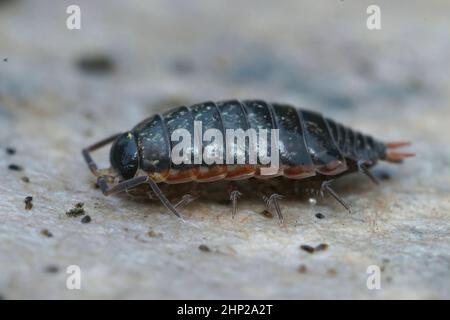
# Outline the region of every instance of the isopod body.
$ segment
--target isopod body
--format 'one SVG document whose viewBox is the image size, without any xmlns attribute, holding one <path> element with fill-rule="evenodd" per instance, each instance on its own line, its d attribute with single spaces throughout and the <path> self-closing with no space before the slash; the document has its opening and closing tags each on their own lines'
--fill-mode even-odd
<svg viewBox="0 0 450 320">
<path fill-rule="evenodd" d="M 412 154 L 394 152 L 390 149 L 406 145 L 406 143 L 398 143 L 386 144 L 334 121 L 316 112 L 296 108 L 290 105 L 277 103 L 270 103 L 260 100 L 228 100 L 219 102 L 206 102 L 189 106 L 181 106 L 161 114 L 154 115 L 144 120 L 129 131 L 114 136 L 83 150 L 83 154 L 91 169 L 98 177 L 98 183 L 105 194 L 127 190 L 143 183 L 149 183 L 156 195 L 170 210 L 178 215 L 176 210 L 159 190 L 158 183 L 175 184 L 190 182 L 209 182 L 225 179 L 230 181 L 253 178 L 271 178 L 277 176 L 282 176 L 289 179 L 326 182 L 340 176 L 359 170 L 374 178 L 367 169 L 380 160 L 399 162 Z M 255 139 L 257 148 L 267 148 L 267 154 L 278 151 L 279 163 L 276 171 L 269 175 L 263 174 L 261 169 L 268 167 L 259 160 L 253 163 L 228 163 L 225 154 L 220 155 L 222 161 L 210 163 L 204 160 L 196 162 L 193 153 L 187 162 L 174 163 L 172 153 L 179 141 L 174 141 L 173 136 L 180 128 L 188 132 L 195 146 L 195 123 L 201 123 L 203 132 L 214 129 L 219 132 L 225 149 L 241 150 L 248 158 L 249 150 L 247 145 L 241 146 L 234 140 L 226 139 L 229 130 L 248 132 L 252 129 L 258 134 L 263 129 L 269 130 L 276 129 L 279 143 L 276 150 L 271 150 L 270 142 L 262 145 L 258 135 Z M 110 153 L 110 159 L 112 170 L 121 182 L 117 185 L 110 187 L 107 183 L 107 177 L 101 174 L 90 156 L 90 152 L 113 141 Z M 205 150 L 211 142 L 200 138 L 200 150 Z M 328 184 L 324 184 L 325 189 L 333 193 Z M 238 197 L 235 192 L 233 202 Z M 344 204 L 339 197 L 332 195 Z"/>
</svg>

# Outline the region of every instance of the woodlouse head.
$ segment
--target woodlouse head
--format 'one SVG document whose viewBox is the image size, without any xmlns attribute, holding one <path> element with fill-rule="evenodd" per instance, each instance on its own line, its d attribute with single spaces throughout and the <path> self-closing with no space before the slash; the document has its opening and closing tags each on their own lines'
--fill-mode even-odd
<svg viewBox="0 0 450 320">
<path fill-rule="evenodd" d="M 110 161 L 113 168 L 119 173 L 121 177 L 125 179 L 129 179 L 134 177 L 139 168 L 139 156 L 138 149 L 135 137 L 132 132 L 126 132 L 118 136 L 111 147 L 110 154 Z"/>
</svg>

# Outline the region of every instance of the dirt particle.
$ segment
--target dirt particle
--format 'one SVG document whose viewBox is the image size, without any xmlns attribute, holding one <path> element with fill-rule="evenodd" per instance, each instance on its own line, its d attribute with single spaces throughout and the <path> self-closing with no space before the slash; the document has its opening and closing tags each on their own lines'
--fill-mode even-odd
<svg viewBox="0 0 450 320">
<path fill-rule="evenodd" d="M 391 175 L 387 172 L 385 171 L 381 171 L 378 175 L 379 179 L 382 180 L 386 181 L 391 179 Z"/>
<path fill-rule="evenodd" d="M 16 164 L 10 164 L 8 167 L 9 170 L 16 171 L 22 171 L 23 169 L 22 167 Z"/>
<path fill-rule="evenodd" d="M 53 237 L 53 234 L 47 229 L 42 229 L 40 232 L 42 235 L 48 237 L 48 238 Z"/>
<path fill-rule="evenodd" d="M 316 213 L 315 216 L 317 219 L 323 219 L 326 217 L 321 213 Z"/>
<path fill-rule="evenodd" d="M 58 273 L 59 271 L 59 267 L 55 265 L 49 265 L 44 268 L 44 270 L 45 272 L 50 273 Z"/>
<path fill-rule="evenodd" d="M 30 181 L 30 180 L 27 176 L 23 176 L 22 178 L 21 176 L 21 180 L 26 183 L 29 183 Z"/>
<path fill-rule="evenodd" d="M 307 272 L 307 268 L 306 266 L 302 264 L 302 265 L 299 266 L 298 271 L 298 272 L 303 274 Z"/>
<path fill-rule="evenodd" d="M 315 250 L 314 247 L 312 247 L 308 245 L 301 245 L 300 248 L 305 251 L 311 254 L 314 253 Z"/>
<path fill-rule="evenodd" d="M 79 202 L 75 204 L 73 208 L 65 212 L 68 217 L 77 217 L 85 214 L 84 205 L 84 203 L 83 202 Z"/>
<path fill-rule="evenodd" d="M 329 245 L 324 243 L 321 244 L 317 245 L 319 246 L 316 246 L 314 250 L 317 251 L 324 251 L 328 249 Z"/>
<path fill-rule="evenodd" d="M 91 217 L 88 215 L 84 216 L 81 220 L 81 223 L 86 224 L 86 223 L 90 223 L 91 221 Z"/>
<path fill-rule="evenodd" d="M 331 268 L 327 270 L 327 274 L 330 276 L 334 276 L 333 277 L 337 275 L 337 273 L 336 269 L 332 268 Z"/>
<path fill-rule="evenodd" d="M 261 212 L 262 213 L 260 214 L 266 218 L 271 219 L 273 218 L 273 214 L 268 210 L 264 210 Z"/>
<path fill-rule="evenodd" d="M 25 205 L 25 209 L 27 210 L 31 210 L 33 206 L 32 200 L 33 202 L 33 198 L 32 196 L 28 196 L 26 197 L 25 197 L 24 201 Z"/>
<path fill-rule="evenodd" d="M 8 58 L 4 58 L 3 61 L 6 62 L 8 61 Z"/>
<path fill-rule="evenodd" d="M 203 244 L 201 244 L 198 248 L 200 251 L 205 252 L 211 252 L 211 250 L 207 245 Z"/>
<path fill-rule="evenodd" d="M 82 202 L 78 202 L 73 206 L 76 208 L 83 208 L 84 207 L 84 203 Z"/>
<path fill-rule="evenodd" d="M 301 245 L 300 248 L 305 251 L 311 254 L 317 251 L 324 251 L 328 249 L 329 245 L 324 243 L 320 244 L 315 247 L 313 247 L 309 245 Z"/>
<path fill-rule="evenodd" d="M 16 153 L 16 149 L 12 147 L 7 147 L 5 150 L 8 155 L 14 155 Z"/>
<path fill-rule="evenodd" d="M 157 238 L 162 237 L 162 233 L 156 232 L 153 230 L 151 230 L 147 232 L 147 236 L 153 238 Z"/>
<path fill-rule="evenodd" d="M 113 59 L 107 55 L 98 53 L 96 54 L 92 54 L 81 57 L 76 63 L 79 70 L 85 73 L 91 74 L 102 75 L 110 73 L 114 70 L 115 65 Z"/>
</svg>

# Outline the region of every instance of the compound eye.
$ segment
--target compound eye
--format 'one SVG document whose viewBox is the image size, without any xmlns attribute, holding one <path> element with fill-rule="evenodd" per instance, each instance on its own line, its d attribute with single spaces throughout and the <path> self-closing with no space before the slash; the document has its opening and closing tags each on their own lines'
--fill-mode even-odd
<svg viewBox="0 0 450 320">
<path fill-rule="evenodd" d="M 111 148 L 110 155 L 110 161 L 113 168 L 119 172 L 121 176 L 125 179 L 129 179 L 134 177 L 138 169 L 139 163 L 139 157 L 138 150 L 136 142 L 134 135 L 130 132 L 126 132 L 119 136 L 113 144 Z"/>
</svg>

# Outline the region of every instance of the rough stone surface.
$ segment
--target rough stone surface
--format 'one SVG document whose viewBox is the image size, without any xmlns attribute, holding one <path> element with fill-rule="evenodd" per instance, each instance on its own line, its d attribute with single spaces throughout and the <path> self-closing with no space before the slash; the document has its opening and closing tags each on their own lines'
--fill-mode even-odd
<svg viewBox="0 0 450 320">
<path fill-rule="evenodd" d="M 248 1 L 231 4 L 227 1 L 109 1 L 104 3 L 76 0 L 82 10 L 82 31 L 65 29 L 66 7 L 74 1 L 11 1 L 0 1 L 0 171 L 0 295 L 5 298 L 201 298 L 450 298 L 450 225 L 449 92 L 450 22 L 448 1 L 425 1 L 419 4 L 403 1 L 376 1 L 382 9 L 382 30 L 370 31 L 365 27 L 367 1 L 294 1 L 272 2 Z M 388 141 L 411 140 L 417 156 L 401 165 L 379 164 L 374 173 L 383 178 L 381 187 L 374 187 L 365 177 L 353 176 L 338 182 L 339 190 L 355 211 L 350 216 L 331 199 L 321 199 L 315 207 L 301 201 L 284 201 L 285 227 L 260 214 L 264 208 L 263 203 L 243 198 L 236 219 L 232 222 L 228 205 L 201 199 L 183 210 L 187 223 L 181 223 L 159 205 L 122 196 L 105 198 L 93 185 L 94 181 L 80 154 L 81 148 L 115 132 L 126 130 L 150 114 L 180 104 L 232 97 L 284 101 L 322 112 L 335 119 Z M 66 267 L 78 264 L 82 273 L 81 291 L 66 289 Z M 371 264 L 381 267 L 381 290 L 367 290 L 367 269 Z M 84 209 L 92 220 L 86 224 L 64 213 L 78 202 L 84 202 Z M 329 248 L 312 254 L 300 249 L 301 244 L 315 247 L 325 242 Z M 94 154 L 103 165 L 107 165 L 107 150 Z M 24 197 L 33 196 L 33 209 L 25 210 Z M 23 167 L 23 171 L 8 170 L 10 163 Z M 16 148 L 16 154 L 8 154 L 6 147 Z M 325 217 L 317 220 L 318 211 Z"/>
</svg>

